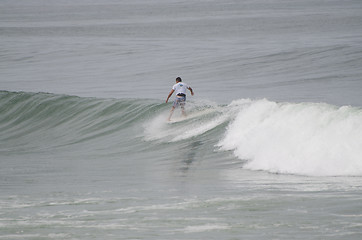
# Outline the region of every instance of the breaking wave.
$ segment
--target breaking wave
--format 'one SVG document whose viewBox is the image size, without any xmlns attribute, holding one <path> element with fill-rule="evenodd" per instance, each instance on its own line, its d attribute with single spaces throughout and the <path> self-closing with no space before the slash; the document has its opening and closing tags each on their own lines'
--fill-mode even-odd
<svg viewBox="0 0 362 240">
<path fill-rule="evenodd" d="M 90 98 L 44 93 L 33 93 L 0 91 L 0 154 L 19 154 L 23 152 L 32 152 L 61 150 L 67 146 L 78 146 L 77 151 L 80 151 L 79 144 L 87 144 L 85 151 L 90 151 L 95 146 L 103 146 L 103 154 L 115 152 L 122 144 L 135 145 L 133 151 L 138 151 L 136 142 L 148 142 L 161 145 L 163 149 L 183 141 L 211 138 L 216 145 L 212 148 L 219 151 L 231 151 L 243 164 L 243 168 L 277 173 L 320 176 L 362 176 L 362 109 L 348 106 L 339 107 L 322 103 L 279 103 L 265 100 L 238 99 L 227 105 L 219 105 L 215 103 L 203 101 L 188 102 L 187 107 L 188 116 L 184 119 L 176 109 L 172 123 L 166 121 L 171 106 L 158 100 L 142 99 L 106 99 Z"/>
<path fill-rule="evenodd" d="M 322 176 L 345 175 L 362 175 L 362 109 L 347 106 L 337 107 L 322 103 L 278 103 L 265 100 L 254 101 L 246 100 L 239 100 L 232 103 L 229 107 L 235 107 L 239 109 L 234 119 L 227 128 L 225 135 L 218 145 L 222 150 L 232 150 L 237 157 L 246 161 L 245 168 L 280 173 Z"/>
</svg>

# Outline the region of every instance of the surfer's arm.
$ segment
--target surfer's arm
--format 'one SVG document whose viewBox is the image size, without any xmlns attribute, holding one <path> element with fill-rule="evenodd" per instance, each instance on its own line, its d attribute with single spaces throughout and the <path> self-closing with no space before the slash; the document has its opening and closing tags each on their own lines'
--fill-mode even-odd
<svg viewBox="0 0 362 240">
<path fill-rule="evenodd" d="M 172 95 L 174 92 L 174 90 L 172 89 L 169 94 L 166 100 L 166 104 L 167 103 L 169 99 Z"/>
<path fill-rule="evenodd" d="M 193 89 L 190 87 L 188 87 L 189 91 L 190 91 L 192 96 L 194 95 Z"/>
</svg>

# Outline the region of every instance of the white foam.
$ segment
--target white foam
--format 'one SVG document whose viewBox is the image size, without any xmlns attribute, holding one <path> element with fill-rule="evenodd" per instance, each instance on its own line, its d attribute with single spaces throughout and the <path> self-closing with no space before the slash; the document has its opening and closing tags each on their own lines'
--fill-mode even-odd
<svg viewBox="0 0 362 240">
<path fill-rule="evenodd" d="M 362 110 L 346 106 L 338 108 L 327 104 L 311 103 L 302 103 L 298 104 L 288 103 L 277 103 L 265 100 L 254 101 L 246 100 L 241 100 L 232 102 L 228 107 L 233 109 L 237 108 L 238 112 L 235 118 L 228 127 L 225 135 L 218 145 L 224 150 L 233 150 L 237 157 L 247 161 L 245 168 L 256 170 L 263 170 L 272 172 L 319 176 L 350 175 L 362 175 Z"/>
</svg>

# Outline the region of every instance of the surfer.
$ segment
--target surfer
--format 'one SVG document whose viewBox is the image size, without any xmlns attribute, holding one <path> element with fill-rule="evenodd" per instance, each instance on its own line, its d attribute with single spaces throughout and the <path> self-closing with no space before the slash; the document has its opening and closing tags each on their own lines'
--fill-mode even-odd
<svg viewBox="0 0 362 240">
<path fill-rule="evenodd" d="M 178 105 L 181 107 L 183 116 L 186 116 L 185 108 L 184 108 L 186 100 L 186 90 L 188 89 L 191 93 L 192 97 L 194 94 L 193 89 L 190 87 L 185 83 L 183 83 L 181 78 L 179 77 L 176 78 L 176 83 L 177 84 L 173 85 L 172 89 L 169 94 L 166 100 L 166 104 L 174 92 L 176 92 L 176 96 L 172 106 L 168 120 L 169 122 L 175 109 Z"/>
</svg>

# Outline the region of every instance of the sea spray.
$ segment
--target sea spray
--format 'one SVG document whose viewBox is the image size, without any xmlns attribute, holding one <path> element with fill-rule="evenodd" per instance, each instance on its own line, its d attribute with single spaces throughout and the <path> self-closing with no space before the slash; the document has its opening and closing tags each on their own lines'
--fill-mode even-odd
<svg viewBox="0 0 362 240">
<path fill-rule="evenodd" d="M 277 173 L 281 173 L 320 176 L 362 175 L 362 109 L 347 106 L 339 107 L 321 103 L 277 103 L 265 100 L 251 101 L 240 100 L 232 102 L 228 107 L 239 108 L 238 112 L 234 119 L 227 128 L 225 135 L 218 145 L 223 150 L 232 150 L 238 158 L 246 161 L 245 168 L 255 170 L 262 170 Z"/>
</svg>

